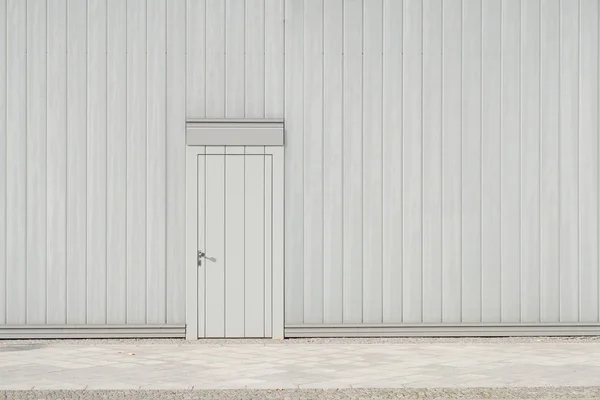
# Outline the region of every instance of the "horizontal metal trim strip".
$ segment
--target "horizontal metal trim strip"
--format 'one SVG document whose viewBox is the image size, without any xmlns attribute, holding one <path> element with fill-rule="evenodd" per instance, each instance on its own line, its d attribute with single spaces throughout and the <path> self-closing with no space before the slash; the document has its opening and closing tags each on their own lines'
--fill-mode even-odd
<svg viewBox="0 0 600 400">
<path fill-rule="evenodd" d="M 126 324 L 120 325 L 43 325 L 0 325 L 0 339 L 37 338 L 181 338 L 185 337 L 185 325 L 178 324 L 176 325 L 130 325 Z"/>
<path fill-rule="evenodd" d="M 242 125 L 247 124 L 251 126 L 258 124 L 262 124 L 271 126 L 275 125 L 279 125 L 283 128 L 283 119 L 272 119 L 268 118 L 262 119 L 235 119 L 227 118 L 221 119 L 217 118 L 211 119 L 196 119 L 193 118 L 186 120 L 186 126 L 205 126 L 209 125 L 213 126 Z"/>
<path fill-rule="evenodd" d="M 385 324 L 361 325 L 355 324 L 287 325 L 285 329 L 285 336 L 290 338 L 297 337 L 380 337 L 384 336 L 391 337 L 449 337 L 472 336 L 593 336 L 600 335 L 600 323 L 574 323 L 554 324 L 550 323 L 528 324 L 497 324 L 484 323 L 480 324 Z"/>
<path fill-rule="evenodd" d="M 186 145 L 212 145 L 225 146 L 229 145 L 236 146 L 248 145 L 265 146 L 282 146 L 284 142 L 284 134 L 282 128 L 265 127 L 237 127 L 212 128 L 208 127 L 188 127 L 186 133 Z"/>
</svg>

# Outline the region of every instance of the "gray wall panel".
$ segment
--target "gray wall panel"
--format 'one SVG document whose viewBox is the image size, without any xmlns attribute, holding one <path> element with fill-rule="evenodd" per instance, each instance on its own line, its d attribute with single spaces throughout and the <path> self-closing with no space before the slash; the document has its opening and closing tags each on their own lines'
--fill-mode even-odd
<svg viewBox="0 0 600 400">
<path fill-rule="evenodd" d="M 409 323 L 517 323 L 598 321 L 598 3 L 593 1 L 445 0 L 368 1 L 352 0 L 319 3 L 307 0 L 286 2 L 286 321 L 287 325 Z"/>
<path fill-rule="evenodd" d="M 560 224 L 559 173 L 560 169 L 559 158 L 559 140 L 560 82 L 559 73 L 560 39 L 560 17 L 559 0 L 543 1 L 541 7 L 541 82 L 540 87 L 541 109 L 541 131 L 543 135 L 541 142 L 541 184 L 540 231 L 541 249 L 545 249 L 541 254 L 541 322 L 559 321 L 560 287 L 559 267 L 560 263 Z"/>
<path fill-rule="evenodd" d="M 147 42 L 147 88 L 148 92 L 147 117 L 147 141 L 146 156 L 148 161 L 147 170 L 147 245 L 147 323 L 154 324 L 166 323 L 166 197 L 166 139 L 167 127 L 166 123 L 167 81 L 166 71 L 167 5 L 167 0 L 147 0 L 148 35 Z"/>
<path fill-rule="evenodd" d="M 110 294 L 107 298 L 107 324 L 125 324 L 127 317 L 127 230 L 126 206 L 127 164 L 127 66 L 126 44 L 127 40 L 126 29 L 126 2 L 118 0 L 109 0 L 108 5 L 107 21 L 110 27 L 107 33 L 107 138 L 107 217 L 107 272 L 107 279 Z"/>
<path fill-rule="evenodd" d="M 67 324 L 85 324 L 87 318 L 86 314 L 87 302 L 87 266 L 86 262 L 87 242 L 87 158 L 87 6 L 86 2 L 76 2 L 68 1 L 67 6 L 67 122 L 67 245 L 67 275 L 66 280 Z"/>
<path fill-rule="evenodd" d="M 383 41 L 383 80 L 384 84 L 383 97 L 383 132 L 382 136 L 383 154 L 383 237 L 382 293 L 383 320 L 393 322 L 402 322 L 403 299 L 402 291 L 397 289 L 402 286 L 402 269 L 403 247 L 401 242 L 403 229 L 402 218 L 402 173 L 403 169 L 402 146 L 402 125 L 403 111 L 402 107 L 403 89 L 403 29 L 404 1 L 386 0 L 384 4 Z"/>
<path fill-rule="evenodd" d="M 342 297 L 343 283 L 339 278 L 342 274 L 343 240 L 343 211 L 340 206 L 343 198 L 342 178 L 343 168 L 343 138 L 342 134 L 343 112 L 342 102 L 343 58 L 342 48 L 343 38 L 343 16 L 342 12 L 343 0 L 327 1 L 323 2 L 324 10 L 323 26 L 324 32 L 323 79 L 323 219 L 323 322 L 341 323 L 343 319 L 342 313 L 343 295 Z"/>
<path fill-rule="evenodd" d="M 46 125 L 47 121 L 46 106 L 46 23 L 46 0 L 34 0 L 27 3 L 27 118 L 27 138 L 26 179 L 27 207 L 26 211 L 27 221 L 26 227 L 27 253 L 27 294 L 26 298 L 27 308 L 27 322 L 34 324 L 44 323 L 46 319 L 46 204 Z"/>
<path fill-rule="evenodd" d="M 167 113 L 166 117 L 167 129 L 166 147 L 167 151 L 167 235 L 166 239 L 167 251 L 167 324 L 180 324 L 185 323 L 185 185 L 185 133 L 186 99 L 186 5 L 184 1 L 169 1 L 167 3 Z"/>
<path fill-rule="evenodd" d="M 598 19 L 599 5 L 597 1 L 589 0 L 583 0 L 580 6 L 581 23 L 580 28 L 580 97 L 579 154 L 580 182 L 579 192 L 580 200 L 580 263 L 581 301 L 580 318 L 581 322 L 597 321 L 599 317 L 599 298 L 598 251 L 599 229 L 598 208 L 600 204 L 598 174 L 599 118 L 599 99 L 598 86 L 599 48 L 597 40 L 599 32 L 599 23 Z"/>
<path fill-rule="evenodd" d="M 26 2 L 15 0 L 7 0 L 6 77 L 6 239 L 6 324 L 22 324 L 27 322 L 26 310 L 27 268 L 26 228 L 27 224 L 26 213 L 27 202 L 26 195 L 27 125 L 27 105 L 26 94 L 27 68 L 26 45 L 27 32 L 26 25 L 27 17 Z"/>
<path fill-rule="evenodd" d="M 87 155 L 88 172 L 87 189 L 87 249 L 86 253 L 87 277 L 87 315 L 86 322 L 92 324 L 103 324 L 107 322 L 107 199 L 107 81 L 107 65 L 106 61 L 107 41 L 107 2 L 102 0 L 88 0 L 87 84 L 88 90 L 87 113 L 88 118 Z"/>
<path fill-rule="evenodd" d="M 6 303 L 6 208 L 7 193 L 6 189 L 6 141 L 7 137 L 6 130 L 7 127 L 6 122 L 7 101 L 6 90 L 7 81 L 1 78 L 6 76 L 7 55 L 6 50 L 7 16 L 7 0 L 1 0 L 0 3 L 0 161 L 0 192 L 0 301 L 3 303 L 0 306 L 0 324 L 6 324 L 6 314 L 7 310 Z"/>
<path fill-rule="evenodd" d="M 304 269 L 304 322 L 323 322 L 324 301 L 323 278 L 324 267 L 323 260 L 323 121 L 323 33 L 323 0 L 313 0 L 305 2 L 304 17 L 304 59 L 305 77 L 303 90 L 306 97 L 311 100 L 304 103 L 304 136 L 303 162 L 305 169 L 303 182 L 304 194 Z"/>
<path fill-rule="evenodd" d="M 442 240 L 441 232 L 442 226 L 442 200 L 441 196 L 442 180 L 442 78 L 442 0 L 428 0 L 423 3 L 423 181 L 428 182 L 423 188 L 423 298 L 428 300 L 423 304 L 423 322 L 432 323 L 441 323 L 442 297 L 441 289 L 442 279 L 442 254 L 441 250 Z"/>
<path fill-rule="evenodd" d="M 46 167 L 47 179 L 47 226 L 51 234 L 47 236 L 47 323 L 52 324 L 65 324 L 67 307 L 66 291 L 67 263 L 66 255 L 67 247 L 67 66 L 67 0 L 50 0 L 47 6 L 48 17 L 47 100 L 47 163 Z"/>
<path fill-rule="evenodd" d="M 441 0 L 221 0 L 33 1 L 0 0 L 0 300 L 0 323 L 107 324 L 185 324 L 185 118 L 285 118 L 285 165 L 286 317 L 288 324 L 475 323 L 597 322 L 599 318 L 598 132 L 598 5 L 596 1 Z"/>
<path fill-rule="evenodd" d="M 0 324 L 185 324 L 185 119 L 218 116 L 283 118 L 284 29 L 284 1 L 231 1 L 211 0 L 129 0 L 125 1 L 1 0 L 0 9 Z M 206 46 L 205 33 L 211 40 L 209 50 Z"/>
</svg>

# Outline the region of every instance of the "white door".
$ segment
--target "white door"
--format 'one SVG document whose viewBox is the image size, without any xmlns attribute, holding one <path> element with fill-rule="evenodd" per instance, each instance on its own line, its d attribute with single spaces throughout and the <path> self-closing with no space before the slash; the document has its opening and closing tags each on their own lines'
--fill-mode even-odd
<svg viewBox="0 0 600 400">
<path fill-rule="evenodd" d="M 272 215 L 273 157 L 269 154 L 243 154 L 206 154 L 197 156 L 197 186 L 198 192 L 197 211 L 198 229 L 197 236 L 198 300 L 198 338 L 259 338 L 272 336 L 271 316 L 272 302 Z"/>
</svg>

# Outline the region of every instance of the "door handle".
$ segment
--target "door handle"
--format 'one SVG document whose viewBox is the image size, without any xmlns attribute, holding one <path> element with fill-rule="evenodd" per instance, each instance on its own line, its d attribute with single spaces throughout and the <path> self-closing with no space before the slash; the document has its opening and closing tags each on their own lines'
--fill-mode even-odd
<svg viewBox="0 0 600 400">
<path fill-rule="evenodd" d="M 204 256 L 205 258 L 205 253 L 200 250 L 198 250 L 197 255 L 197 266 L 201 266 L 201 260 Z"/>
</svg>

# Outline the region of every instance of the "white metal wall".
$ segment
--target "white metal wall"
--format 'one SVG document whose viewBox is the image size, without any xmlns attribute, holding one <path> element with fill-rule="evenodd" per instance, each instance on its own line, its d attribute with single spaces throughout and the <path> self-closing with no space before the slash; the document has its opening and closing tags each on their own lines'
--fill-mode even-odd
<svg viewBox="0 0 600 400">
<path fill-rule="evenodd" d="M 186 117 L 283 117 L 283 1 L 261 0 L 0 0 L 0 228 L 0 324 L 185 324 L 185 121 Z"/>
<path fill-rule="evenodd" d="M 466 322 L 595 322 L 599 321 L 598 224 L 598 20 L 598 0 L 0 0 L 0 228 L 0 324 L 58 324 L 185 323 L 185 117 L 286 117 L 286 316 L 288 324 Z"/>
<path fill-rule="evenodd" d="M 287 0 L 286 5 L 286 320 L 287 324 L 470 323 L 598 322 L 599 318 L 598 229 L 598 99 L 598 0 Z"/>
</svg>

